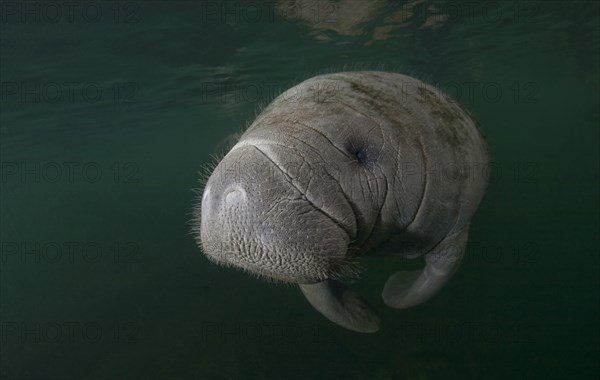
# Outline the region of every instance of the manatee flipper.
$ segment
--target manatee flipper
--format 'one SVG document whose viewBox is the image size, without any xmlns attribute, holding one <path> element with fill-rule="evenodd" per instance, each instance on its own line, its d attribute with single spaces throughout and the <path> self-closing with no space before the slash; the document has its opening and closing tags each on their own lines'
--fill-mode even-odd
<svg viewBox="0 0 600 380">
<path fill-rule="evenodd" d="M 425 255 L 425 260 L 426 264 L 423 270 L 411 271 L 402 271 L 394 273 L 387 281 L 384 287 L 382 295 L 384 301 L 388 306 L 396 308 L 408 308 L 422 303 L 430 299 L 434 294 L 438 292 L 454 273 L 457 269 L 463 257 L 468 235 L 468 225 L 457 232 L 447 236 L 433 249 Z"/>
<path fill-rule="evenodd" d="M 345 285 L 335 280 L 326 280 L 313 284 L 300 284 L 300 289 L 311 305 L 327 318 L 331 321 L 343 327 L 357 332 L 372 333 L 378 331 L 380 324 L 380 319 L 373 309 L 369 306 L 367 302 Z"/>
</svg>

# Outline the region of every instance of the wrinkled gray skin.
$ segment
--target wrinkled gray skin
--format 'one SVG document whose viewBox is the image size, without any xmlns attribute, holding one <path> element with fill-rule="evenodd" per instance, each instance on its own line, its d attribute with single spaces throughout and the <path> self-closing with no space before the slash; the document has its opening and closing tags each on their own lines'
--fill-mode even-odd
<svg viewBox="0 0 600 380">
<path fill-rule="evenodd" d="M 357 274 L 355 262 L 364 255 L 414 258 L 425 255 L 424 270 L 396 272 L 387 280 L 382 293 L 384 303 L 395 308 L 405 308 L 420 304 L 438 292 L 456 270 L 463 256 L 470 221 L 484 193 L 488 161 L 486 144 L 481 133 L 467 113 L 439 90 L 408 76 L 383 72 L 344 72 L 318 76 L 305 81 L 276 98 L 257 118 L 220 162 L 208 180 L 202 198 L 198 240 L 208 258 L 220 264 L 236 267 L 266 278 L 297 284 L 310 303 L 328 319 L 351 330 L 362 332 L 376 332 L 381 321 L 368 304 L 338 279 Z"/>
</svg>

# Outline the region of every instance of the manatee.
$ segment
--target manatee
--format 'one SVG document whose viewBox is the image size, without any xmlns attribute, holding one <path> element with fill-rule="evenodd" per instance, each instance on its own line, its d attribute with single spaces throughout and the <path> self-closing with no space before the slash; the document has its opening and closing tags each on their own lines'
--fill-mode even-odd
<svg viewBox="0 0 600 380">
<path fill-rule="evenodd" d="M 422 270 L 395 272 L 383 286 L 382 299 L 387 306 L 400 309 L 411 307 L 427 301 L 442 288 L 458 268 L 465 251 L 470 222 L 485 192 L 488 169 L 488 149 L 483 135 L 473 118 L 452 99 L 436 88 L 411 77 L 391 72 L 357 71 L 324 74 L 306 80 L 275 98 L 255 119 L 215 167 L 207 180 L 194 214 L 197 222 L 193 228 L 198 243 L 208 259 L 218 264 L 243 270 L 255 276 L 278 282 L 297 284 L 309 303 L 328 319 L 350 330 L 367 333 L 379 330 L 380 318 L 370 305 L 344 283 L 361 275 L 359 260 L 364 256 L 411 259 L 423 256 L 425 264 Z"/>
</svg>

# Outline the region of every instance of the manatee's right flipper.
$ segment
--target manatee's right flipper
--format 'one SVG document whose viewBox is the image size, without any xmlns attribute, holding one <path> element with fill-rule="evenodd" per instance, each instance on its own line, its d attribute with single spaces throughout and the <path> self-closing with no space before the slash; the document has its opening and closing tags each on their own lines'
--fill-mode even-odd
<svg viewBox="0 0 600 380">
<path fill-rule="evenodd" d="M 431 251 L 425 255 L 426 264 L 423 270 L 411 271 L 402 271 L 394 273 L 387 281 L 384 287 L 382 295 L 384 301 L 388 306 L 396 308 L 406 308 L 418 305 L 428 300 L 441 289 L 458 268 L 463 257 L 468 235 L 468 225 L 459 231 L 448 236 Z"/>
<path fill-rule="evenodd" d="M 300 289 L 311 305 L 327 318 L 338 325 L 357 332 L 372 333 L 378 331 L 380 324 L 380 319 L 372 308 L 364 300 L 345 285 L 334 280 L 327 280 L 313 284 L 300 284 Z"/>
</svg>

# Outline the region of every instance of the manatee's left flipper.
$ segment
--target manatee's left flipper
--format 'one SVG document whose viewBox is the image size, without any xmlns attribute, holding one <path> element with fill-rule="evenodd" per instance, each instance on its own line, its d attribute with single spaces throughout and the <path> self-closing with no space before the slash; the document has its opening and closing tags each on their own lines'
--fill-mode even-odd
<svg viewBox="0 0 600 380">
<path fill-rule="evenodd" d="M 426 265 L 422 271 L 405 271 L 397 272 L 388 279 L 384 287 L 382 295 L 384 301 L 388 306 L 396 308 L 406 308 L 418 305 L 428 300 L 441 289 L 458 268 L 463 257 L 468 235 L 468 225 L 459 231 L 448 236 L 433 249 L 425 255 Z"/>
<path fill-rule="evenodd" d="M 378 331 L 380 324 L 380 319 L 372 308 L 364 300 L 345 285 L 335 280 L 327 280 L 313 284 L 300 284 L 300 289 L 311 305 L 327 318 L 338 325 L 357 332 L 372 333 Z"/>
</svg>

